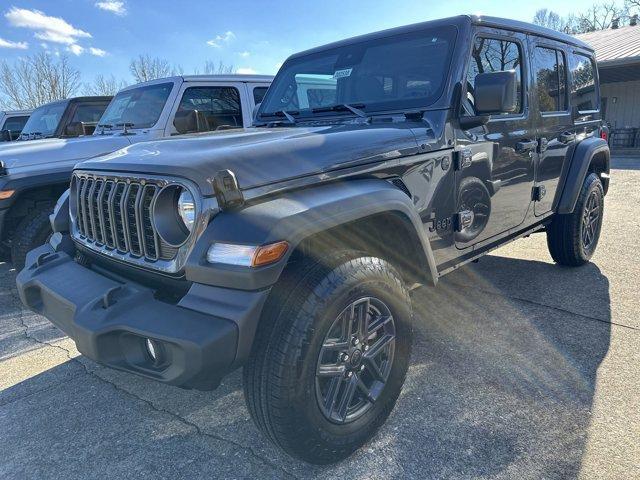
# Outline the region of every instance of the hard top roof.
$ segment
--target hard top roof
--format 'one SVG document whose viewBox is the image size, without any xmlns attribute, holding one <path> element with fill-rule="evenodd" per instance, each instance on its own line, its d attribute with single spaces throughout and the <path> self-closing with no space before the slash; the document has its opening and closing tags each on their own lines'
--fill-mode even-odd
<svg viewBox="0 0 640 480">
<path fill-rule="evenodd" d="M 294 58 L 355 43 L 378 39 L 390 36 L 418 31 L 428 28 L 447 25 L 461 26 L 470 24 L 501 28 L 529 33 L 552 39 L 592 51 L 592 47 L 581 40 L 567 34 L 526 22 L 496 17 L 475 15 L 460 15 L 453 17 L 433 20 L 402 26 L 345 39 L 294 54 L 289 58 Z"/>
</svg>

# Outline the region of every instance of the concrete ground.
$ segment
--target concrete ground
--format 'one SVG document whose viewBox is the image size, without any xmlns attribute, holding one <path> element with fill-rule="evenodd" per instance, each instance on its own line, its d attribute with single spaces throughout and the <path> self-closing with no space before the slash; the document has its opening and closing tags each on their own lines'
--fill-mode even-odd
<svg viewBox="0 0 640 480">
<path fill-rule="evenodd" d="M 261 436 L 251 422 L 243 400 L 239 372 L 231 376 L 214 392 L 185 391 L 104 368 L 80 356 L 71 341 L 44 319 L 22 309 L 14 287 L 15 273 L 8 264 L 0 264 L 0 479 L 173 478 L 322 478 L 502 478 L 535 479 L 544 478 L 623 479 L 640 478 L 640 261 L 638 209 L 640 205 L 640 158 L 621 158 L 615 162 L 600 245 L 592 263 L 579 269 L 560 268 L 552 263 L 542 234 L 504 246 L 478 263 L 449 274 L 436 289 L 418 289 L 413 296 L 419 319 L 410 371 L 402 395 L 388 422 L 370 444 L 339 465 L 322 468 L 302 464 L 280 453 Z"/>
</svg>

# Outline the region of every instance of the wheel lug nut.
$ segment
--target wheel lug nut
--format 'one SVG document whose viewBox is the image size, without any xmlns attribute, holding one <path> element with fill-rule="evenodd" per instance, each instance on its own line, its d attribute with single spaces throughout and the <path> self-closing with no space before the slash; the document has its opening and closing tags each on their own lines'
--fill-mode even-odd
<svg viewBox="0 0 640 480">
<path fill-rule="evenodd" d="M 358 346 L 360 342 L 358 338 L 355 338 L 353 341 L 353 345 L 357 346 L 357 344 Z"/>
<path fill-rule="evenodd" d="M 349 355 L 345 353 L 343 353 L 341 357 L 341 360 L 346 362 L 347 361 L 349 360 Z"/>
<path fill-rule="evenodd" d="M 364 351 L 368 351 L 369 350 L 369 346 L 367 345 L 364 346 Z"/>
<path fill-rule="evenodd" d="M 363 365 L 360 366 L 360 371 L 363 371 L 365 368 L 365 366 Z"/>
<path fill-rule="evenodd" d="M 349 371 L 347 374 L 347 377 L 350 378 L 353 376 L 353 372 Z"/>
</svg>

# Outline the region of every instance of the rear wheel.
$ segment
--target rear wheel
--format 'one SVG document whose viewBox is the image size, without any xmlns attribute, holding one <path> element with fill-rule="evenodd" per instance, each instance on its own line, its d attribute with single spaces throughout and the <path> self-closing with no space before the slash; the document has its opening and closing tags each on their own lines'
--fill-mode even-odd
<svg viewBox="0 0 640 480">
<path fill-rule="evenodd" d="M 46 202 L 37 205 L 25 218 L 21 220 L 14 232 L 12 237 L 11 248 L 11 260 L 16 270 L 21 270 L 24 266 L 26 255 L 29 251 L 47 242 L 52 233 L 49 217 L 53 210 L 55 203 Z"/>
<path fill-rule="evenodd" d="M 361 257 L 337 262 L 335 266 L 305 261 L 275 290 L 262 318 L 250 361 L 244 370 L 244 389 L 249 411 L 260 430 L 285 452 L 309 462 L 319 464 L 333 463 L 346 457 L 370 439 L 390 414 L 402 387 L 408 366 L 411 341 L 411 311 L 409 295 L 399 275 L 393 267 L 383 260 L 371 257 Z"/>
<path fill-rule="evenodd" d="M 556 215 L 552 222 L 547 229 L 547 241 L 549 250 L 554 261 L 560 264 L 570 266 L 579 266 L 588 262 L 594 253 L 597 246 L 602 225 L 604 206 L 604 194 L 602 184 L 596 173 L 592 173 L 585 179 L 573 213 L 564 215 Z"/>
</svg>

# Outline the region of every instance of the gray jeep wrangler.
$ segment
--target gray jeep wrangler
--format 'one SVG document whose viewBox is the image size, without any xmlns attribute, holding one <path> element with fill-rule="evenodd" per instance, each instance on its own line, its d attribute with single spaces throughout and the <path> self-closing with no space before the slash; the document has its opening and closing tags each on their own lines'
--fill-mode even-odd
<svg viewBox="0 0 640 480">
<path fill-rule="evenodd" d="M 22 302 L 45 316 L 75 340 L 80 353 L 103 364 L 176 386 L 213 389 L 225 375 L 242 365 L 247 406 L 260 431 L 287 452 L 314 464 L 342 460 L 370 439 L 388 417 L 401 390 L 409 362 L 413 321 L 409 289 L 416 284 L 436 284 L 440 277 L 510 241 L 538 231 L 545 231 L 552 258 L 561 265 L 578 266 L 588 262 L 597 246 L 609 176 L 609 153 L 599 111 L 599 85 L 593 49 L 575 38 L 529 24 L 488 17 L 461 16 L 365 35 L 293 55 L 284 63 L 257 112 L 254 127 L 141 143 L 76 166 L 68 193 L 61 198 L 52 217 L 54 235 L 48 243 L 30 252 L 17 281 Z"/>
</svg>

